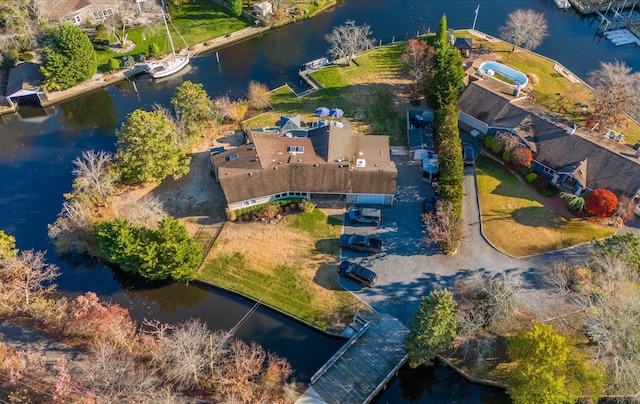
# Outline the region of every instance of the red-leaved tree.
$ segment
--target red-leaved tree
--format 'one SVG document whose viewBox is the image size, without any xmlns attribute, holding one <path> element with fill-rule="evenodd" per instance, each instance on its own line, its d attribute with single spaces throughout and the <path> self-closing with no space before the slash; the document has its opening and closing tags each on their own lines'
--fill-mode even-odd
<svg viewBox="0 0 640 404">
<path fill-rule="evenodd" d="M 518 167 L 524 167 L 530 164 L 532 160 L 532 154 L 531 150 L 527 147 L 521 146 L 523 147 L 517 147 L 511 151 L 511 163 Z"/>
<path fill-rule="evenodd" d="M 604 189 L 595 189 L 586 199 L 586 210 L 595 215 L 601 217 L 608 217 L 612 215 L 616 208 L 618 203 L 618 199 L 611 191 Z"/>
</svg>

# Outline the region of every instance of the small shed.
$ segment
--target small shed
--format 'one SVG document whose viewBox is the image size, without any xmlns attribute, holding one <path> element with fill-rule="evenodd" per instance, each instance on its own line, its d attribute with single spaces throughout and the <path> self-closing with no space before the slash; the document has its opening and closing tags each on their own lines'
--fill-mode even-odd
<svg viewBox="0 0 640 404">
<path fill-rule="evenodd" d="M 473 42 L 472 38 L 456 38 L 454 46 L 457 49 L 461 52 L 462 56 L 467 58 L 470 57 L 472 49 L 473 49 Z"/>
<path fill-rule="evenodd" d="M 257 17 L 267 17 L 272 14 L 273 14 L 273 9 L 272 4 L 268 1 L 264 1 L 253 4 L 253 10 Z"/>
</svg>

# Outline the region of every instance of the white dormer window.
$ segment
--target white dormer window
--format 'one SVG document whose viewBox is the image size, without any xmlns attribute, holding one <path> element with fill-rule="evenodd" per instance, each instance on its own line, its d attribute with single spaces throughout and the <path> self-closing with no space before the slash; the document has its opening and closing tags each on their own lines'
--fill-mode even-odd
<svg viewBox="0 0 640 404">
<path fill-rule="evenodd" d="M 287 150 L 290 153 L 295 154 L 300 153 L 304 153 L 304 147 L 302 146 L 289 146 Z"/>
</svg>

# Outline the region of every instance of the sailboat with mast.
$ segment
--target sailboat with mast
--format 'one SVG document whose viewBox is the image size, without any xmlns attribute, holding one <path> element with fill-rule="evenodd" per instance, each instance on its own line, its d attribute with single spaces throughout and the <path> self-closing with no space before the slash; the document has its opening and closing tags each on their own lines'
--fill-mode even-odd
<svg viewBox="0 0 640 404">
<path fill-rule="evenodd" d="M 178 72 L 187 66 L 190 61 L 190 56 L 188 53 L 185 55 L 177 55 L 168 26 L 163 3 L 162 15 L 167 35 L 172 51 L 170 55 L 161 60 L 153 62 L 147 64 L 147 70 L 151 77 L 155 79 L 169 76 Z"/>
</svg>

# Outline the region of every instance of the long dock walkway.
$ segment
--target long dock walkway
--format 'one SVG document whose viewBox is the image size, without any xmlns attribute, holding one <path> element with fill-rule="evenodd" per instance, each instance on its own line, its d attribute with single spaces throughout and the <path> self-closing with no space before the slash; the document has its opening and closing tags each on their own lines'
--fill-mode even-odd
<svg viewBox="0 0 640 404">
<path fill-rule="evenodd" d="M 369 403 L 385 386 L 407 360 L 404 345 L 408 329 L 399 321 L 387 314 L 373 313 L 357 314 L 354 322 L 359 330 L 311 379 L 311 383 L 303 395 L 297 400 L 295 404 L 309 404 L 338 403 L 342 404 Z"/>
</svg>

